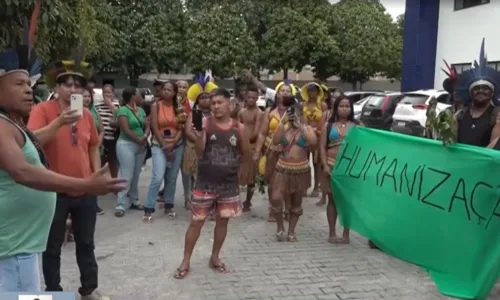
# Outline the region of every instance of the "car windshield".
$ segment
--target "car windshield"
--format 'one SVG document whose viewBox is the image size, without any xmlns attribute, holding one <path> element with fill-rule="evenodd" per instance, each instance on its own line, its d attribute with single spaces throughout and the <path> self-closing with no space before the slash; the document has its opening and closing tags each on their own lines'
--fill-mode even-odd
<svg viewBox="0 0 500 300">
<path fill-rule="evenodd" d="M 399 102 L 399 103 L 404 104 L 409 104 L 413 105 L 418 104 L 425 104 L 425 103 L 429 97 L 430 96 L 419 94 L 407 94 L 402 97 L 402 98 Z"/>
<path fill-rule="evenodd" d="M 381 95 L 373 95 L 369 97 L 368 98 L 366 104 L 367 106 L 372 107 L 381 107 L 383 104 L 385 96 Z"/>
</svg>

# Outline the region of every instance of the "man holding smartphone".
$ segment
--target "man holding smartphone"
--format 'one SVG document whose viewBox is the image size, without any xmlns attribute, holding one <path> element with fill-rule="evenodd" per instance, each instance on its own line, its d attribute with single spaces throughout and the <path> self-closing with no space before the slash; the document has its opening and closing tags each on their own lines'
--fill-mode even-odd
<svg viewBox="0 0 500 300">
<path fill-rule="evenodd" d="M 91 112 L 81 106 L 83 89 L 89 76 L 89 64 L 76 60 L 61 61 L 49 65 L 45 79 L 46 83 L 54 87 L 58 97 L 53 101 L 47 101 L 35 107 L 31 112 L 28 125 L 29 129 L 35 131 L 45 128 L 54 120 L 63 115 L 67 115 L 67 119 L 71 120 L 70 124 L 46 132 L 40 139 L 46 153 L 50 169 L 60 174 L 76 178 L 86 178 L 101 169 L 100 148 L 99 138 Z M 79 290 L 83 300 L 92 300 L 107 299 L 94 292 L 98 285 L 98 268 L 94 252 L 94 235 L 96 223 L 97 203 L 97 197 L 88 193 L 57 193 L 56 210 L 49 234 L 46 250 L 43 254 L 42 259 L 43 272 L 47 291 L 62 291 L 60 271 L 60 257 L 66 229 L 66 220 L 71 214 L 73 232 L 76 246 L 76 257 L 81 276 L 81 286 Z M 75 61 L 81 64 L 75 66 Z"/>
<path fill-rule="evenodd" d="M 200 159 L 198 163 L 198 176 L 191 203 L 191 221 L 185 236 L 185 243 L 184 258 L 174 277 L 178 279 L 183 279 L 188 275 L 190 268 L 190 261 L 193 250 L 206 219 L 210 215 L 215 212 L 215 220 L 214 243 L 209 265 L 215 272 L 226 273 L 230 270 L 220 261 L 219 254 L 226 236 L 229 219 L 240 215 L 242 208 L 239 189 L 238 174 L 242 157 L 248 159 L 250 155 L 250 148 L 249 139 L 242 124 L 231 118 L 230 101 L 231 95 L 226 89 L 216 89 L 211 96 L 211 109 L 212 115 L 204 120 L 202 128 L 197 128 L 195 134 L 197 138 L 195 142 L 196 151 Z"/>
</svg>

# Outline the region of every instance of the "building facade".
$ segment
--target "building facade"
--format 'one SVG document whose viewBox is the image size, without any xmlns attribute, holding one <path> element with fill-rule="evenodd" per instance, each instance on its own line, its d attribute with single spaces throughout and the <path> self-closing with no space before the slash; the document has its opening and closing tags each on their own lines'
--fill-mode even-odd
<svg viewBox="0 0 500 300">
<path fill-rule="evenodd" d="M 500 26 L 500 0 L 406 0 L 405 25 L 405 32 L 403 50 L 402 79 L 401 85 L 402 91 L 409 91 L 421 89 L 442 89 L 442 83 L 446 76 L 440 68 L 445 68 L 444 59 L 450 64 L 454 65 L 458 72 L 468 69 L 473 61 L 478 58 L 482 39 L 485 38 L 485 48 L 490 65 L 498 70 L 500 69 L 500 35 L 497 30 Z"/>
</svg>

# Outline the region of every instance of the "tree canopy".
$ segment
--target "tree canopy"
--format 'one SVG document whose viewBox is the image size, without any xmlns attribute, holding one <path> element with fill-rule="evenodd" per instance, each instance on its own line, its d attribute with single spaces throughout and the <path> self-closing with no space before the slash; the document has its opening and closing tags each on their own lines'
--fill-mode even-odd
<svg viewBox="0 0 500 300">
<path fill-rule="evenodd" d="M 167 73 L 175 73 L 185 69 L 195 72 L 211 68 L 218 77 L 235 76 L 242 68 L 265 69 L 276 71 L 300 70 L 307 65 L 311 66 L 317 79 L 323 81 L 334 75 L 349 83 L 363 83 L 376 74 L 383 74 L 390 78 L 399 79 L 400 75 L 404 14 L 394 23 L 378 0 L 343 0 L 333 5 L 327 0 L 243 0 L 238 2 L 227 0 L 154 0 L 148 1 L 122 0 L 43 0 L 35 49 L 45 61 L 66 58 L 74 47 L 80 43 L 85 45 L 87 59 L 99 68 L 108 66 L 125 71 L 133 82 L 143 73 L 155 70 Z M 0 0 L 0 5 L 6 8 L 0 11 L 0 51 L 21 40 L 24 19 L 29 18 L 35 0 Z"/>
</svg>

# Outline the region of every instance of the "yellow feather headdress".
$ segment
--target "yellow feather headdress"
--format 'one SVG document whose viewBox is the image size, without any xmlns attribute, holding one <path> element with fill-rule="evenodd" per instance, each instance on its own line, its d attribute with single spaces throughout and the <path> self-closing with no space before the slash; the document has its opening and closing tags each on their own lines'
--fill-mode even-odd
<svg viewBox="0 0 500 300">
<path fill-rule="evenodd" d="M 316 102 L 320 102 L 323 101 L 324 97 L 324 88 L 319 84 L 315 82 L 310 82 L 303 86 L 301 90 L 301 97 L 304 101 L 308 102 L 310 99 L 309 100 L 308 90 L 311 88 L 316 88 L 318 92 L 318 96 L 317 97 Z"/>
<path fill-rule="evenodd" d="M 196 101 L 197 97 L 203 92 L 209 93 L 218 88 L 218 86 L 213 82 L 213 78 L 210 70 L 206 70 L 208 71 L 202 72 L 197 74 L 195 78 L 195 83 L 191 85 L 187 92 L 187 96 L 189 100 L 193 102 Z"/>
<path fill-rule="evenodd" d="M 44 79 L 46 84 L 50 87 L 54 87 L 56 84 L 58 78 L 65 75 L 71 75 L 82 78 L 81 79 L 84 86 L 88 78 L 92 77 L 92 66 L 90 63 L 83 61 L 84 53 L 84 48 L 81 44 L 74 52 L 71 59 L 56 61 L 48 65 Z"/>
</svg>

